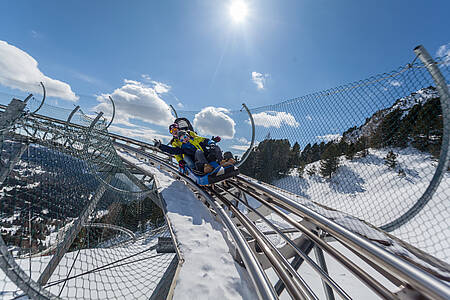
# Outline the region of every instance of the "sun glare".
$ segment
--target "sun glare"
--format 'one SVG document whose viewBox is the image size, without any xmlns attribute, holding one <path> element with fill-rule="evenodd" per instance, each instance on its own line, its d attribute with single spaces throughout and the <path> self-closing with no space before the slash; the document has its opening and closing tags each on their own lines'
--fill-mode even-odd
<svg viewBox="0 0 450 300">
<path fill-rule="evenodd" d="M 238 0 L 234 0 L 230 7 L 230 14 L 232 18 L 235 22 L 242 22 L 246 17 L 248 13 L 247 5 L 242 1 Z"/>
</svg>

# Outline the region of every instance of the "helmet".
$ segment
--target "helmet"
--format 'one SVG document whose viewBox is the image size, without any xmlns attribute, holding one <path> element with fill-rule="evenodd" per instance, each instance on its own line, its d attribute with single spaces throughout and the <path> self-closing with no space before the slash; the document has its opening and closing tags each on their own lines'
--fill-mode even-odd
<svg viewBox="0 0 450 300">
<path fill-rule="evenodd" d="M 187 142 L 190 138 L 190 136 L 186 131 L 180 130 L 179 132 L 178 130 L 177 136 L 179 140 L 183 142 Z"/>
<path fill-rule="evenodd" d="M 178 131 L 179 127 L 177 123 L 174 123 L 170 125 L 169 127 L 169 131 L 172 135 L 173 133 L 174 135 L 175 131 Z"/>
</svg>

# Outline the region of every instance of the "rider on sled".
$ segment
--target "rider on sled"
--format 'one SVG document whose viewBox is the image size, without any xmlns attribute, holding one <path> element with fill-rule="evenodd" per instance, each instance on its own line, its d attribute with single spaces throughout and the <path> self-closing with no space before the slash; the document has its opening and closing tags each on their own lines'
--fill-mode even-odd
<svg viewBox="0 0 450 300">
<path fill-rule="evenodd" d="M 215 144 L 220 141 L 220 137 L 213 137 L 210 139 L 198 136 L 195 132 L 189 130 L 185 131 L 178 128 L 178 124 L 174 122 L 169 128 L 170 133 L 173 135 L 173 139 L 168 143 L 173 147 L 161 144 L 161 142 L 155 140 L 155 146 L 163 151 L 174 155 L 179 164 L 180 168 L 184 170 L 186 165 L 193 170 L 205 173 L 210 173 L 214 168 L 209 163 L 214 161 L 223 166 L 233 165 L 235 162 L 230 152 L 225 153 L 226 158 L 224 161 L 220 147 Z"/>
</svg>

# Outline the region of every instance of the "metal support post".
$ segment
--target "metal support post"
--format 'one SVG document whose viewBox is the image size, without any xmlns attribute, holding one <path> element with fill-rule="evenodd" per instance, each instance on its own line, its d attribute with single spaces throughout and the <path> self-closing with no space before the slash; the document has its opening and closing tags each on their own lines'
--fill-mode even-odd
<svg viewBox="0 0 450 300">
<path fill-rule="evenodd" d="M 28 147 L 28 144 L 24 143 L 26 144 L 22 144 L 20 148 L 13 157 L 10 158 L 5 166 L 0 169 L 0 184 L 3 183 L 3 182 L 12 170 Z M 2 151 L 1 147 L 0 151 Z"/>
<path fill-rule="evenodd" d="M 249 117 L 251 123 L 252 129 L 252 137 L 251 142 L 249 147 L 242 157 L 239 163 L 236 164 L 236 168 L 237 166 L 238 168 L 246 161 L 253 149 L 255 138 L 255 126 L 253 117 L 250 111 L 247 106 L 243 102 L 243 107 L 246 111 Z"/>
<path fill-rule="evenodd" d="M 3 141 L 5 137 L 6 133 L 5 130 L 9 127 L 16 123 L 18 119 L 23 113 L 23 111 L 26 105 L 26 103 L 31 96 L 31 93 L 24 101 L 17 99 L 13 98 L 2 114 L 0 114 L 0 150 L 2 147 Z"/>
<path fill-rule="evenodd" d="M 104 182 L 100 182 L 100 185 L 94 195 L 92 199 L 78 218 L 66 234 L 64 240 L 58 245 L 58 249 L 56 253 L 47 265 L 45 269 L 41 274 L 37 282 L 43 287 L 48 281 L 56 268 L 65 254 L 66 253 L 90 215 L 94 210 L 102 196 L 107 189 L 107 185 L 111 180 L 115 174 L 110 173 Z"/>
<path fill-rule="evenodd" d="M 314 243 L 309 239 L 305 237 L 299 246 L 299 249 L 307 255 L 308 255 L 313 248 L 314 247 Z M 294 257 L 293 261 L 291 263 L 292 268 L 297 271 L 305 260 L 302 257 L 297 254 Z M 278 280 L 274 287 L 277 294 L 277 295 L 281 295 L 285 288 L 285 284 L 282 280 Z"/>
<path fill-rule="evenodd" d="M 323 252 L 323 250 L 316 245 L 314 248 L 314 252 L 318 263 L 319 265 L 326 274 L 328 274 L 328 272 L 325 259 Z M 324 288 L 325 295 L 327 300 L 335 300 L 335 299 L 333 291 L 329 285 L 322 279 L 322 283 Z"/>
<path fill-rule="evenodd" d="M 400 217 L 392 222 L 379 228 L 386 231 L 393 231 L 406 223 L 419 213 L 432 197 L 439 185 L 448 167 L 450 156 L 450 93 L 445 79 L 435 62 L 425 48 L 421 44 L 414 49 L 414 50 L 425 66 L 435 82 L 440 98 L 440 102 L 442 110 L 443 120 L 443 135 L 440 156 L 437 168 L 429 185 L 418 201 L 405 213 Z"/>
</svg>

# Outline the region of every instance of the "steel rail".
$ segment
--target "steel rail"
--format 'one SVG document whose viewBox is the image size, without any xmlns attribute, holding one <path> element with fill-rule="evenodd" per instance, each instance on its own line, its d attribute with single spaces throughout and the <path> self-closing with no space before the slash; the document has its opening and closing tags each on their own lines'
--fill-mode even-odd
<svg viewBox="0 0 450 300">
<path fill-rule="evenodd" d="M 328 274 L 307 255 L 281 230 L 272 223 L 265 217 L 255 209 L 246 203 L 229 191 L 220 187 L 217 187 L 221 190 L 225 192 L 243 204 L 249 209 L 253 211 L 263 220 L 274 230 L 276 234 L 278 234 L 294 249 L 296 253 L 306 261 L 319 275 L 328 285 L 340 295 L 342 299 L 350 300 L 351 298 Z M 230 181 L 226 182 L 230 184 Z M 245 192 L 243 188 L 241 190 Z M 300 232 L 297 229 L 296 232 Z M 267 234 L 264 231 L 263 234 Z"/>
<path fill-rule="evenodd" d="M 133 150 L 139 154 L 145 156 L 164 169 L 170 172 L 177 174 L 193 189 L 205 199 L 218 215 L 231 235 L 242 258 L 254 285 L 259 298 L 262 299 L 279 299 L 271 284 L 245 239 L 237 227 L 236 227 L 227 213 L 217 201 L 191 179 L 178 173 L 174 167 L 174 166 L 149 153 L 143 152 L 142 150 L 133 148 L 129 146 L 125 147 L 129 150 Z M 118 146 L 124 146 L 119 144 Z"/>
<path fill-rule="evenodd" d="M 392 275 L 407 283 L 422 294 L 433 299 L 450 299 L 450 287 L 442 282 L 434 276 L 427 273 L 408 262 L 400 258 L 358 235 L 307 207 L 299 204 L 283 195 L 278 194 L 262 185 L 258 183 L 247 181 L 238 176 L 238 180 L 242 180 L 246 183 L 267 194 L 270 195 L 275 204 L 297 215 L 307 219 L 327 232 L 331 234 L 345 246 L 354 253 L 363 254 L 368 258 L 381 266 Z"/>
<path fill-rule="evenodd" d="M 247 190 L 248 194 L 267 206 L 289 223 L 301 231 L 309 238 L 315 242 L 315 244 L 328 253 L 343 265 L 377 294 L 386 299 L 393 299 L 395 298 L 394 294 L 365 271 L 344 255 L 333 247 L 324 241 L 311 230 L 291 217 L 289 216 L 274 205 L 265 200 L 254 193 Z M 283 208 L 288 209 L 280 205 Z"/>
<path fill-rule="evenodd" d="M 289 294 L 295 299 L 318 299 L 317 297 L 307 284 L 292 267 L 276 248 L 252 222 L 230 202 L 209 186 L 208 190 L 216 197 L 219 198 L 222 202 L 228 206 L 234 215 L 249 232 L 252 237 L 256 240 L 259 246 L 263 251 L 270 262 L 273 268 L 280 278 L 281 278 L 285 285 Z"/>
</svg>

